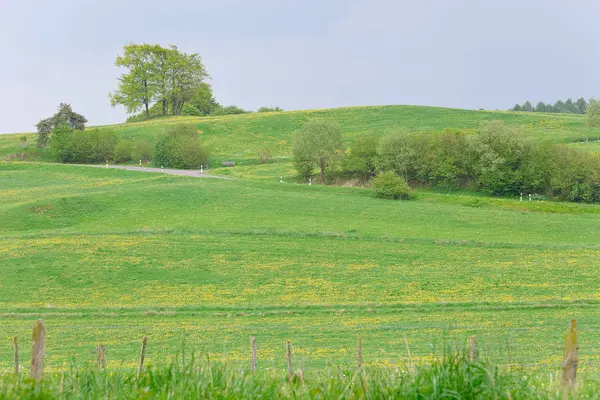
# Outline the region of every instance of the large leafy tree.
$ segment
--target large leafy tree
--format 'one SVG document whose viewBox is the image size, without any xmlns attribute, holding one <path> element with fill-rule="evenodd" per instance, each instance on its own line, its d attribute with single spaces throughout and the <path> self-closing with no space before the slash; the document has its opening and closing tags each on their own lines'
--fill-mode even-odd
<svg viewBox="0 0 600 400">
<path fill-rule="evenodd" d="M 155 88 L 155 99 L 160 106 L 162 115 L 166 116 L 169 110 L 169 98 L 170 86 L 169 81 L 170 61 L 172 49 L 163 48 L 159 45 L 153 45 L 151 48 L 152 70 L 153 73 L 152 78 L 153 87 Z"/>
<path fill-rule="evenodd" d="M 380 141 L 377 149 L 379 169 L 384 170 L 391 170 L 408 181 L 410 173 L 414 172 L 417 156 L 416 135 L 412 134 L 405 129 L 400 129 L 394 131 L 383 137 Z"/>
<path fill-rule="evenodd" d="M 163 116 L 171 111 L 173 115 L 180 115 L 184 104 L 192 99 L 208 75 L 198 53 L 188 54 L 180 52 L 176 46 L 163 47 L 159 45 L 139 44 L 130 43 L 125 46 L 123 55 L 117 57 L 116 65 L 127 69 L 119 78 L 119 87 L 117 91 L 110 95 L 112 106 L 121 105 L 125 107 L 128 113 L 136 113 L 143 108 L 146 118 L 151 116 L 151 103 L 158 103 Z"/>
<path fill-rule="evenodd" d="M 214 97 L 211 85 L 203 81 L 195 90 L 189 102 L 192 105 L 199 110 L 202 115 L 208 115 L 212 113 L 220 106 Z"/>
<path fill-rule="evenodd" d="M 172 46 L 169 55 L 169 83 L 171 108 L 173 115 L 179 115 L 185 102 L 190 100 L 194 95 L 201 84 L 208 76 L 200 57 L 198 53 L 190 54 L 180 53 L 175 46 Z"/>
<path fill-rule="evenodd" d="M 48 146 L 51 134 L 57 125 L 65 125 L 66 128 L 73 130 L 84 130 L 87 119 L 82 115 L 74 112 L 69 104 L 65 103 L 61 103 L 58 108 L 57 112 L 52 117 L 40 120 L 36 126 L 38 134 L 37 147 L 39 148 L 43 148 Z"/>
<path fill-rule="evenodd" d="M 296 134 L 293 144 L 293 152 L 295 159 L 296 168 L 302 173 L 315 165 L 320 169 L 321 182 L 324 182 L 326 169 L 331 163 L 337 155 L 343 151 L 343 147 L 340 127 L 337 123 L 327 120 L 314 119 L 307 122 L 303 126 Z"/>
<path fill-rule="evenodd" d="M 135 113 L 141 109 L 145 109 L 146 117 L 150 117 L 149 106 L 155 98 L 157 89 L 155 82 L 155 66 L 153 55 L 154 46 L 146 44 L 138 44 L 130 43 L 124 46 L 124 51 L 123 55 L 118 56 L 115 63 L 116 66 L 125 68 L 127 71 L 118 78 L 119 84 L 118 90 L 110 96 L 112 106 L 121 105 L 125 107 L 128 113 Z"/>
</svg>

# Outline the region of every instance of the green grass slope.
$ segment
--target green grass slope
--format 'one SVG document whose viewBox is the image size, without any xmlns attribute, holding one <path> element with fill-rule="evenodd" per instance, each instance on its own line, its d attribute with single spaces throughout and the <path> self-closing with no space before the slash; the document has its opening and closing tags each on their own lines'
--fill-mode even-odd
<svg viewBox="0 0 600 400">
<path fill-rule="evenodd" d="M 598 206 L 509 200 L 421 192 L 416 201 L 396 202 L 375 199 L 364 189 L 178 177 L 156 174 L 46 164 L 0 163 L 0 320 L 0 336 L 7 344 L 0 348 L 0 367 L 8 369 L 12 360 L 10 337 L 19 335 L 26 360 L 33 320 L 42 317 L 47 321 L 49 368 L 57 370 L 70 358 L 81 364 L 94 358 L 95 343 L 107 343 L 109 366 L 135 365 L 141 336 L 149 336 L 148 362 L 162 364 L 181 347 L 182 340 L 212 359 L 247 362 L 248 336 L 258 337 L 261 362 L 283 369 L 283 345 L 289 338 L 307 368 L 321 366 L 329 361 L 352 365 L 356 336 L 363 336 L 367 365 L 388 365 L 407 359 L 405 336 L 414 359 L 420 362 L 441 351 L 445 340 L 461 346 L 466 335 L 477 334 L 481 347 L 498 363 L 534 363 L 549 371 L 560 365 L 563 330 L 568 319 L 578 318 L 581 330 L 580 356 L 583 372 L 594 369 L 600 353 L 597 316 L 600 311 L 597 272 L 600 262 L 600 245 L 597 234 L 600 218 Z"/>
<path fill-rule="evenodd" d="M 187 117 L 161 118 L 143 122 L 120 124 L 113 127 L 126 139 L 144 138 L 152 140 L 170 125 L 185 122 L 195 123 L 204 141 L 211 146 L 216 160 L 227 158 L 248 164 L 255 162 L 259 151 L 269 149 L 273 156 L 290 156 L 294 132 L 310 118 L 325 118 L 335 120 L 341 125 L 345 140 L 349 144 L 358 137 L 364 135 L 382 135 L 391 129 L 403 127 L 411 131 L 435 131 L 447 128 L 476 129 L 483 120 L 502 120 L 509 124 L 517 124 L 525 127 L 527 134 L 559 142 L 581 142 L 585 137 L 596 138 L 600 135 L 600 130 L 590 130 L 584 126 L 584 117 L 580 115 L 492 111 L 479 111 L 419 106 L 371 106 L 330 109 L 294 111 L 270 113 L 255 113 L 229 116 L 209 117 Z M 0 135 L 0 157 L 22 151 L 19 140 L 22 135 Z M 49 159 L 34 148 L 27 151 L 33 159 Z M 34 134 L 28 134 L 33 145 Z"/>
</svg>

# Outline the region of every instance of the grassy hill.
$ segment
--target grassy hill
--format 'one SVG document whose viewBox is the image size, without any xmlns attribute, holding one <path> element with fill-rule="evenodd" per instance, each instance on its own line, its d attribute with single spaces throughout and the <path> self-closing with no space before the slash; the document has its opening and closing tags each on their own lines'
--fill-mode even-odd
<svg viewBox="0 0 600 400">
<path fill-rule="evenodd" d="M 391 365 L 407 360 L 405 338 L 417 363 L 441 352 L 445 342 L 461 346 L 466 335 L 477 334 L 481 348 L 498 363 L 536 363 L 546 371 L 554 371 L 562 358 L 561 338 L 567 319 L 577 318 L 582 329 L 581 360 L 600 358 L 600 331 L 595 329 L 600 308 L 596 271 L 600 265 L 600 249 L 596 233 L 600 218 L 600 207 L 421 192 L 414 202 L 393 202 L 374 199 L 366 189 L 283 184 L 244 180 L 199 179 L 105 169 L 30 163 L 0 163 L 0 253 L 3 265 L 0 280 L 0 335 L 7 345 L 0 347 L 0 367 L 8 369 L 13 359 L 8 340 L 14 335 L 21 337 L 23 360 L 28 358 L 30 331 L 34 319 L 45 318 L 48 332 L 48 367 L 57 371 L 68 359 L 83 364 L 94 358 L 95 343 L 107 343 L 109 367 L 136 365 L 140 337 L 149 337 L 148 361 L 157 365 L 181 348 L 182 340 L 211 359 L 248 362 L 248 336 L 258 337 L 261 365 L 284 368 L 283 347 L 286 339 L 292 339 L 297 357 L 309 369 L 331 362 L 353 365 L 356 336 L 362 336 L 367 365 Z M 583 373 L 595 367 L 582 362 Z"/>
<path fill-rule="evenodd" d="M 347 144 L 362 135 L 380 135 L 396 127 L 429 132 L 450 128 L 475 129 L 482 121 L 499 119 L 525 127 L 525 135 L 566 143 L 594 152 L 600 145 L 592 140 L 599 132 L 586 129 L 583 116 L 571 115 L 459 110 L 429 107 L 381 106 L 200 118 L 182 117 L 113 126 L 125 138 L 155 138 L 170 124 L 193 121 L 206 142 L 213 146 L 213 165 L 222 158 L 239 161 L 234 169 L 217 169 L 213 172 L 260 179 L 218 180 L 31 162 L 0 162 L 0 333 L 7 345 L 0 348 L 0 369 L 8 369 L 13 358 L 8 342 L 15 334 L 21 338 L 23 359 L 27 359 L 32 321 L 44 317 L 48 330 L 49 368 L 58 371 L 68 359 L 82 365 L 92 359 L 96 343 L 107 343 L 109 367 L 135 366 L 141 336 L 149 336 L 148 362 L 161 365 L 185 343 L 210 359 L 237 363 L 248 362 L 248 336 L 258 337 L 262 365 L 284 368 L 283 347 L 286 340 L 292 339 L 297 357 L 310 369 L 332 362 L 352 366 L 357 335 L 363 337 L 365 362 L 373 367 L 408 361 L 407 342 L 414 361 L 425 361 L 449 344 L 460 348 L 466 335 L 476 334 L 481 347 L 496 363 L 534 365 L 545 371 L 554 371 L 562 356 L 561 339 L 567 320 L 577 318 L 582 329 L 582 373 L 598 370 L 593 361 L 600 357 L 600 331 L 595 327 L 600 305 L 596 272 L 600 264 L 600 244 L 597 238 L 600 210 L 599 206 L 539 201 L 528 202 L 460 193 L 449 194 L 419 191 L 416 201 L 396 202 L 373 199 L 368 189 L 279 184 L 278 177 L 295 175 L 289 159 L 293 132 L 312 116 L 334 119 L 340 123 Z M 0 159 L 23 150 L 18 135 L 0 135 Z M 267 147 L 282 162 L 257 166 L 256 154 Z M 47 160 L 49 154 L 32 146 L 26 150 L 29 160 Z"/>
<path fill-rule="evenodd" d="M 391 129 L 402 127 L 412 131 L 438 131 L 446 128 L 469 129 L 477 128 L 482 121 L 491 120 L 502 120 L 509 124 L 518 124 L 525 128 L 526 134 L 558 142 L 581 142 L 586 136 L 595 141 L 600 135 L 600 129 L 590 130 L 584 126 L 584 116 L 569 114 L 554 114 L 498 111 L 480 111 L 418 106 L 377 106 L 373 107 L 353 107 L 333 109 L 261 113 L 213 117 L 187 117 L 161 118 L 143 122 L 120 124 L 112 127 L 126 139 L 145 138 L 152 140 L 164 131 L 166 126 L 183 122 L 195 123 L 204 141 L 212 147 L 215 161 L 227 158 L 248 165 L 255 164 L 259 151 L 269 149 L 274 157 L 285 157 L 290 155 L 294 132 L 310 118 L 325 118 L 337 121 L 341 126 L 345 140 L 349 144 L 358 137 L 364 135 L 383 135 Z M 0 135 L 0 158 L 23 150 L 19 141 L 21 135 Z M 32 159 L 50 159 L 34 149 L 27 150 Z M 35 135 L 28 134 L 29 139 L 33 148 Z M 588 143 L 589 147 L 597 147 Z"/>
</svg>

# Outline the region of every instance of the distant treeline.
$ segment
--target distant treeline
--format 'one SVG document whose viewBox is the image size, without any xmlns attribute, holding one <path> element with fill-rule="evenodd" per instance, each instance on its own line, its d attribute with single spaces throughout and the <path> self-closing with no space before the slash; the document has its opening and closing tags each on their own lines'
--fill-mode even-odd
<svg viewBox="0 0 600 400">
<path fill-rule="evenodd" d="M 590 103 L 583 98 L 580 98 L 574 101 L 570 98 L 563 102 L 560 100 L 555 102 L 554 104 L 538 102 L 534 107 L 530 101 L 527 101 L 521 105 L 517 104 L 509 111 L 539 112 L 554 113 L 585 114 Z"/>
</svg>

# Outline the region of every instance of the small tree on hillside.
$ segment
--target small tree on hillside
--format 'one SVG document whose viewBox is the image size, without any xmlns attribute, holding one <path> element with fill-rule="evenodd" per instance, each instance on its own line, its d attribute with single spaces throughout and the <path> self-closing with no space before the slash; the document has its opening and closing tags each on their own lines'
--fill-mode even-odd
<svg viewBox="0 0 600 400">
<path fill-rule="evenodd" d="M 73 130 L 84 130 L 87 119 L 82 115 L 74 112 L 69 104 L 65 103 L 60 103 L 58 110 L 52 117 L 39 121 L 36 126 L 38 133 L 37 147 L 42 148 L 47 147 L 49 143 L 50 135 L 55 127 L 62 124 Z"/>
<path fill-rule="evenodd" d="M 377 155 L 378 144 L 379 142 L 377 137 L 361 137 L 352 145 L 350 147 L 342 163 L 344 171 L 358 174 L 362 179 L 366 180 L 375 175 L 378 153 Z"/>
<path fill-rule="evenodd" d="M 586 125 L 589 127 L 596 127 L 600 126 L 600 102 L 596 100 L 591 99 L 587 107 L 586 116 Z"/>
<path fill-rule="evenodd" d="M 377 149 L 378 157 L 378 166 L 380 170 L 385 171 L 390 170 L 401 176 L 408 181 L 410 172 L 415 170 L 415 164 L 417 153 L 413 138 L 413 134 L 409 133 L 406 129 L 402 129 L 396 130 L 385 136 L 380 141 Z"/>
<path fill-rule="evenodd" d="M 301 173 L 305 173 L 309 169 L 313 170 L 310 166 L 316 164 L 320 170 L 321 182 L 324 182 L 326 168 L 329 166 L 338 153 L 343 150 L 340 126 L 332 121 L 315 119 L 307 122 L 296 134 L 294 141 L 292 150 L 294 155 L 296 169 Z"/>
</svg>

